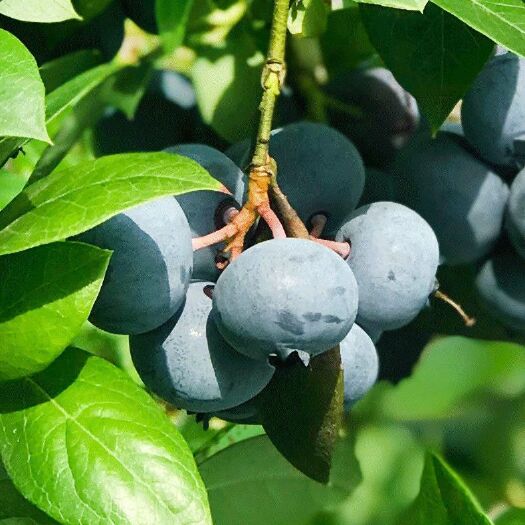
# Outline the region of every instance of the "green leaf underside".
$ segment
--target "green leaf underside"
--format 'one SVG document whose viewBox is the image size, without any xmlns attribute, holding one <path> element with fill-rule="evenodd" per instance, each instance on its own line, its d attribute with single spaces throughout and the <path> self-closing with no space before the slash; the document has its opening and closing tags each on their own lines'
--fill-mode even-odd
<svg viewBox="0 0 525 525">
<path fill-rule="evenodd" d="M 149 395 L 136 385 L 121 371 L 104 360 L 70 348 L 45 371 L 32 377 L 0 385 L 0 448 L 5 468 L 17 488 L 26 498 L 59 522 L 95 525 L 120 524 L 165 525 L 211 525 L 206 493 L 190 451 L 179 432 Z"/>
<path fill-rule="evenodd" d="M 201 189 L 218 189 L 220 185 L 206 170 L 189 158 L 166 153 L 137 153 L 114 155 L 79 164 L 71 168 L 55 172 L 28 187 L 8 205 L 0 214 L 0 255 L 16 252 L 69 237 L 90 229 L 120 212 L 146 201 L 168 195 L 174 195 Z"/>
<path fill-rule="evenodd" d="M 55 22 L 59 22 L 71 19 L 79 19 L 80 17 L 76 12 L 70 0 L 0 0 L 0 14 L 23 21 L 30 22 L 50 23 Z"/>
<path fill-rule="evenodd" d="M 428 4 L 423 14 L 419 13 L 367 5 L 361 5 L 361 14 L 371 40 L 388 68 L 392 71 L 397 80 L 417 99 L 420 109 L 429 121 L 434 131 L 438 129 L 468 89 L 490 55 L 493 47 L 492 42 L 437 6 Z"/>
<path fill-rule="evenodd" d="M 178 0 L 174 2 L 171 0 L 156 0 L 155 8 L 157 24 L 161 38 L 165 51 L 169 53 L 178 47 L 183 43 L 186 31 L 186 27 L 194 0 Z"/>
<path fill-rule="evenodd" d="M 199 469 L 207 487 L 215 525 L 232 525 L 245 524 L 256 525 L 309 523 L 313 516 L 319 511 L 342 500 L 348 495 L 350 488 L 346 483 L 331 482 L 326 486 L 313 481 L 300 472 L 284 459 L 266 436 L 258 436 L 238 443 L 220 452 L 201 464 Z"/>
<path fill-rule="evenodd" d="M 65 111 L 79 102 L 116 72 L 124 66 L 110 63 L 98 66 L 79 75 L 62 85 L 53 91 L 45 98 L 46 110 L 45 122 L 49 125 Z M 27 139 L 17 138 L 0 138 L 0 164 L 1 166 L 14 150 L 24 145 Z"/>
<path fill-rule="evenodd" d="M 49 141 L 45 123 L 45 89 L 39 73 L 35 59 L 20 41 L 5 30 L 0 29 L 0 137 L 16 137 L 33 138 L 44 141 Z"/>
<path fill-rule="evenodd" d="M 51 244 L 15 254 L 0 257 L 0 350 L 0 380 L 16 379 L 42 370 L 66 348 L 86 320 L 100 289 L 110 256 L 109 252 L 85 244 L 68 242 Z"/>
<path fill-rule="evenodd" d="M 311 359 L 309 366 L 305 367 L 299 360 L 289 363 L 277 369 L 269 384 L 256 399 L 263 427 L 278 450 L 299 470 L 316 481 L 328 483 L 333 451 L 342 420 L 343 412 L 343 378 L 339 348 L 338 347 Z M 274 410 L 277 405 L 280 410 Z"/>
<path fill-rule="evenodd" d="M 438 5 L 481 33 L 503 46 L 525 57 L 525 3 L 521 0 L 502 0 L 498 1 L 490 0 L 431 0 L 434 4 Z"/>
<path fill-rule="evenodd" d="M 422 12 L 427 4 L 429 0 L 355 0 L 356 2 L 364 4 L 372 4 L 387 7 L 407 10 L 411 10 L 418 11 Z"/>
<path fill-rule="evenodd" d="M 422 476 L 420 493 L 402 521 L 403 525 L 492 525 L 491 520 L 485 515 L 477 501 L 455 472 L 438 457 L 432 454 L 428 454 Z"/>
</svg>

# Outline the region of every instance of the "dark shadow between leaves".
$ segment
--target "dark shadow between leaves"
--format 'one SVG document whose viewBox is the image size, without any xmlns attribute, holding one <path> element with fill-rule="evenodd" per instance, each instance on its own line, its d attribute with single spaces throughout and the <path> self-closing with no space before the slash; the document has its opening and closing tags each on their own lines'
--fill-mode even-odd
<svg viewBox="0 0 525 525">
<path fill-rule="evenodd" d="M 92 355 L 75 348 L 69 348 L 47 368 L 38 374 L 17 380 L 0 383 L 0 415 L 24 410 L 48 402 L 58 396 L 73 384 L 80 374 L 87 361 Z"/>
</svg>

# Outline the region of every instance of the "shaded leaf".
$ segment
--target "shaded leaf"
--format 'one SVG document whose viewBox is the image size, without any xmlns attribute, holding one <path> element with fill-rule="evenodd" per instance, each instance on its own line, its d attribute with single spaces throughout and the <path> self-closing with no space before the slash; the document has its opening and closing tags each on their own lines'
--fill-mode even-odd
<svg viewBox="0 0 525 525">
<path fill-rule="evenodd" d="M 523 525 L 525 522 L 525 509 L 514 508 L 506 511 L 498 517 L 495 521 L 495 525 Z"/>
<path fill-rule="evenodd" d="M 65 111 L 79 102 L 93 90 L 99 86 L 123 66 L 111 63 L 98 66 L 79 75 L 62 85 L 50 93 L 45 99 L 46 105 L 46 124 L 50 125 Z M 0 138 L 0 166 L 7 160 L 14 150 L 24 145 L 26 141 L 25 139 L 11 138 Z"/>
<path fill-rule="evenodd" d="M 50 93 L 46 98 L 46 120 L 48 124 L 52 123 L 62 112 L 78 103 L 83 98 L 94 89 L 100 85 L 113 74 L 120 70 L 123 66 L 111 63 L 109 64 L 103 64 L 87 71 L 73 78 Z"/>
<path fill-rule="evenodd" d="M 291 34 L 298 35 L 305 37 L 316 37 L 322 34 L 326 29 L 327 24 L 328 8 L 323 0 L 297 0 L 291 4 L 288 19 L 288 29 Z"/>
<path fill-rule="evenodd" d="M 362 473 L 362 480 L 347 500 L 340 505 L 323 513 L 323 519 L 315 520 L 310 525 L 393 525 L 399 515 L 403 511 L 413 502 L 419 491 L 420 480 L 424 461 L 424 452 L 418 439 L 404 426 L 394 425 L 379 421 L 353 421 L 360 416 L 351 419 L 348 431 L 352 439 L 347 438 L 343 442 L 353 446 L 355 456 Z M 338 448 L 334 458 L 334 469 L 339 469 Z M 347 471 L 352 469 L 349 465 Z M 346 452 L 345 457 L 350 453 Z"/>
<path fill-rule="evenodd" d="M 0 461 L 0 525 L 53 525 L 58 522 L 52 519 L 30 503 L 19 493 L 8 476 Z"/>
<path fill-rule="evenodd" d="M 324 63 L 331 78 L 355 68 L 366 61 L 371 61 L 377 54 L 370 41 L 360 15 L 360 11 L 356 3 L 352 8 L 342 9 L 331 12 L 328 17 L 327 31 L 321 36 L 320 41 Z"/>
<path fill-rule="evenodd" d="M 5 30 L 0 29 L 0 137 L 17 137 L 32 138 L 49 142 L 45 121 L 45 108 L 44 104 L 45 90 L 34 58 L 19 40 Z M 0 165 L 4 163 L 0 160 Z"/>
<path fill-rule="evenodd" d="M 164 49 L 168 54 L 181 45 L 182 45 L 186 31 L 186 27 L 193 4 L 193 0 L 178 0 L 176 3 L 171 0 L 156 0 L 155 8 L 156 14 L 157 25 Z"/>
<path fill-rule="evenodd" d="M 14 173 L 0 168 L 0 210 L 3 208 L 22 190 L 26 183 L 27 177 L 22 174 Z"/>
<path fill-rule="evenodd" d="M 42 370 L 64 350 L 87 319 L 101 286 L 111 253 L 85 244 L 68 242 L 51 244 L 16 254 L 0 257 L 0 273 L 2 277 L 0 284 L 0 381 L 19 378 Z"/>
<path fill-rule="evenodd" d="M 88 523 L 92 525 L 122 524 L 163 525 L 211 525 L 206 492 L 189 449 L 178 431 L 151 397 L 117 368 L 104 360 L 75 349 L 69 349 L 46 370 L 32 377 L 0 384 L 0 449 L 5 467 L 18 490 L 29 500 L 61 523 Z"/>
<path fill-rule="evenodd" d="M 264 57 L 249 34 L 242 32 L 236 32 L 229 37 L 225 47 L 207 47 L 199 50 L 199 55 L 195 62 L 192 76 L 198 104 L 203 120 L 213 128 L 223 138 L 231 142 L 242 140 L 248 136 L 255 127 L 258 114 L 258 107 L 261 91 L 261 73 Z"/>
<path fill-rule="evenodd" d="M 264 430 L 260 425 L 240 424 L 229 424 L 222 429 L 215 431 L 215 433 L 210 439 L 210 437 L 195 450 L 193 451 L 198 463 L 201 463 L 210 457 L 235 444 L 248 439 L 265 434 Z M 209 434 L 209 430 L 206 432 Z"/>
<path fill-rule="evenodd" d="M 294 359 L 295 353 L 283 366 L 278 367 L 268 386 L 260 393 L 256 399 L 262 424 L 269 437 L 280 452 L 299 470 L 316 481 L 328 483 L 333 450 L 342 421 L 343 409 L 343 377 L 339 347 L 310 359 L 310 364 L 306 368 L 299 358 Z"/>
<path fill-rule="evenodd" d="M 47 93 L 50 93 L 63 84 L 80 74 L 99 65 L 102 61 L 101 53 L 97 50 L 82 50 L 66 55 L 45 63 L 40 68 L 40 74 L 44 83 Z"/>
<path fill-rule="evenodd" d="M 101 94 L 101 89 L 97 88 L 80 101 L 63 120 L 59 130 L 54 136 L 54 144 L 45 148 L 37 162 L 31 175 L 28 182 L 31 184 L 49 175 L 60 163 L 79 139 L 87 128 L 92 127 L 101 117 L 106 106 Z"/>
<path fill-rule="evenodd" d="M 402 519 L 399 525 L 491 525 L 492 521 L 486 516 L 473 495 L 457 475 L 444 461 L 434 454 L 428 454 L 422 476 L 420 493 L 406 515 Z"/>
<path fill-rule="evenodd" d="M 487 36 L 496 42 L 520 55 L 525 56 L 525 3 L 521 0 L 464 0 L 460 1 L 454 0 L 431 0 L 434 4 L 438 5 L 481 33 Z"/>
<path fill-rule="evenodd" d="M 80 17 L 74 8 L 70 0 L 48 0 L 44 1 L 40 0 L 0 0 L 0 14 L 23 21 L 46 23 L 59 22 L 71 19 L 79 19 Z"/>
<path fill-rule="evenodd" d="M 266 436 L 259 436 L 242 441 L 221 451 L 200 465 L 200 471 L 208 491 L 212 513 L 215 525 L 303 525 L 319 511 L 344 499 L 354 487 L 344 481 L 332 478 L 328 485 L 322 485 L 310 479 L 297 470 L 282 457 Z"/>
<path fill-rule="evenodd" d="M 487 392 L 510 396 L 525 391 L 525 353 L 523 347 L 512 343 L 480 341 L 458 337 L 449 337 L 436 340 L 426 348 L 411 377 L 405 380 L 394 389 L 387 390 L 381 402 L 381 410 L 385 416 L 399 420 L 417 420 L 449 418 L 460 412 L 473 400 L 475 395 Z"/>
<path fill-rule="evenodd" d="M 454 17 L 433 4 L 428 4 L 423 14 L 414 12 L 386 8 L 375 6 L 361 5 L 361 15 L 371 40 L 388 68 L 392 71 L 399 83 L 416 98 L 420 108 L 429 121 L 434 131 L 439 128 L 456 104 L 466 92 L 492 52 L 493 43 Z"/>
<path fill-rule="evenodd" d="M 147 61 L 136 66 L 129 66 L 123 69 L 112 77 L 105 88 L 103 99 L 109 105 L 119 109 L 131 120 L 145 92 L 153 71 L 153 65 Z"/>
<path fill-rule="evenodd" d="M 217 189 L 220 185 L 202 167 L 189 158 L 166 153 L 138 153 L 115 155 L 81 163 L 71 168 L 55 172 L 49 176 L 29 186 L 8 205 L 0 214 L 0 255 L 19 251 L 69 237 L 90 229 L 120 212 L 146 201 L 170 194 L 178 194 L 197 189 Z"/>
</svg>

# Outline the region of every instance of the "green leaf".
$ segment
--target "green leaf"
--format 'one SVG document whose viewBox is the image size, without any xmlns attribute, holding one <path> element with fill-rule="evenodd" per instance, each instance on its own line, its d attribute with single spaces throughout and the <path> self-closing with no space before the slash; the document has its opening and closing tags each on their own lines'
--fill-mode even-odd
<svg viewBox="0 0 525 525">
<path fill-rule="evenodd" d="M 473 402 L 476 396 L 486 392 L 493 398 L 496 394 L 503 396 L 510 396 L 525 392 L 525 356 L 524 347 L 512 343 L 480 341 L 458 337 L 447 337 L 435 341 L 426 348 L 412 375 L 394 388 L 387 391 L 382 399 L 381 410 L 385 416 L 399 420 L 411 421 L 450 418 L 460 413 Z"/>
<path fill-rule="evenodd" d="M 92 19 L 106 10 L 111 4 L 115 0 L 72 0 L 74 7 L 78 14 L 82 17 L 84 21 L 88 21 Z"/>
<path fill-rule="evenodd" d="M 316 483 L 297 470 L 282 457 L 266 436 L 259 436 L 238 443 L 221 451 L 200 465 L 200 471 L 208 491 L 214 524 L 219 525 L 236 525 L 240 524 L 261 525 L 303 525 L 319 511 L 344 499 L 353 487 L 343 481 L 334 480 L 327 486 Z"/>
<path fill-rule="evenodd" d="M 102 90 L 97 88 L 78 103 L 64 118 L 59 130 L 54 137 L 54 144 L 45 148 L 36 164 L 28 182 L 31 184 L 49 175 L 60 163 L 65 157 L 73 146 L 79 140 L 86 129 L 95 125 L 103 113 L 106 106 L 101 94 Z"/>
<path fill-rule="evenodd" d="M 183 43 L 189 17 L 193 4 L 193 0 L 178 0 L 176 3 L 171 0 L 156 0 L 155 8 L 157 24 L 164 49 L 167 54 L 171 52 Z"/>
<path fill-rule="evenodd" d="M 498 517 L 495 521 L 495 525 L 523 525 L 525 522 L 525 509 L 513 508 L 506 511 Z"/>
<path fill-rule="evenodd" d="M 146 201 L 170 194 L 175 195 L 198 189 L 218 189 L 220 185 L 206 170 L 189 158 L 166 153 L 137 153 L 115 155 L 81 163 L 71 168 L 55 172 L 49 176 L 29 186 L 0 213 L 0 255 L 19 251 L 69 237 L 90 229 L 120 212 Z"/>
<path fill-rule="evenodd" d="M 46 125 L 52 125 L 56 119 L 68 109 L 79 103 L 82 99 L 108 79 L 111 75 L 120 70 L 124 66 L 112 63 L 98 66 L 79 75 L 62 85 L 50 93 L 45 99 L 46 105 Z M 26 139 L 0 138 L 0 166 L 6 161 L 15 149 L 25 145 Z"/>
<path fill-rule="evenodd" d="M 0 210 L 2 209 L 22 190 L 26 183 L 27 177 L 22 174 L 10 172 L 4 169 L 0 169 Z"/>
<path fill-rule="evenodd" d="M 17 491 L 0 462 L 0 525 L 53 525 L 58 523 L 52 519 L 30 503 Z"/>
<path fill-rule="evenodd" d="M 342 9 L 331 12 L 328 17 L 327 29 L 320 39 L 323 61 L 331 79 L 342 73 L 355 68 L 365 62 L 371 63 L 377 54 L 370 41 L 360 15 L 359 7 L 355 3 L 352 8 Z"/>
<path fill-rule="evenodd" d="M 5 467 L 18 490 L 30 501 L 61 523 L 85 523 L 91 525 L 165 525 L 211 525 L 206 493 L 190 451 L 180 434 L 152 398 L 116 367 L 102 359 L 71 348 L 44 371 L 32 377 L 0 385 L 0 449 Z"/>
<path fill-rule="evenodd" d="M 68 242 L 51 244 L 16 254 L 0 257 L 0 273 L 2 277 L 0 284 L 0 381 L 16 379 L 42 370 L 65 349 L 87 319 L 101 286 L 110 256 L 109 252 L 85 244 Z"/>
<path fill-rule="evenodd" d="M 119 109 L 131 120 L 146 90 L 153 71 L 153 65 L 147 61 L 136 66 L 128 66 L 117 73 L 108 81 L 102 98 L 106 104 Z"/>
<path fill-rule="evenodd" d="M 48 0 L 44 1 L 40 0 L 0 0 L 0 14 L 23 21 L 30 22 L 50 23 L 55 22 L 59 22 L 71 19 L 81 19 L 75 10 L 70 0 Z"/>
<path fill-rule="evenodd" d="M 270 383 L 256 398 L 262 424 L 269 437 L 280 452 L 299 470 L 316 481 L 328 483 L 333 451 L 342 420 L 343 412 L 343 378 L 339 348 L 338 347 L 311 359 L 307 368 L 299 359 L 289 359 L 283 366 L 278 367 Z"/>
<path fill-rule="evenodd" d="M 44 83 L 47 93 L 50 93 L 63 84 L 84 72 L 99 65 L 102 61 L 101 53 L 97 50 L 82 50 L 66 55 L 45 63 L 40 68 L 40 74 Z"/>
<path fill-rule="evenodd" d="M 423 14 L 374 6 L 361 5 L 361 15 L 371 40 L 385 63 L 403 87 L 415 97 L 423 114 L 427 117 L 434 131 L 439 128 L 456 104 L 466 92 L 492 52 L 493 43 L 435 5 L 428 4 Z"/>
<path fill-rule="evenodd" d="M 431 0 L 438 5 L 481 33 L 510 50 L 525 57 L 525 5 L 523 0 L 506 0 L 502 1 L 486 0 Z"/>
<path fill-rule="evenodd" d="M 386 7 L 401 9 L 406 10 L 410 10 L 423 12 L 423 11 L 429 0 L 355 0 L 356 2 L 364 4 L 373 4 Z"/>
<path fill-rule="evenodd" d="M 208 439 L 193 451 L 198 463 L 202 463 L 203 461 L 225 449 L 239 442 L 258 436 L 265 434 L 264 430 L 260 425 L 242 424 L 235 424 L 229 423 L 225 428 L 216 431 L 214 435 L 210 438 L 208 429 Z M 182 429 L 181 432 L 185 435 Z"/>
<path fill-rule="evenodd" d="M 195 62 L 192 77 L 198 104 L 203 120 L 225 139 L 231 142 L 235 142 L 246 138 L 256 126 L 259 100 L 261 93 L 261 74 L 264 58 L 262 54 L 257 48 L 252 36 L 243 32 L 238 32 L 230 36 L 224 47 L 207 47 L 199 50 L 199 55 Z"/>
<path fill-rule="evenodd" d="M 16 137 L 33 138 L 48 142 L 50 141 L 45 124 L 45 107 L 44 103 L 45 91 L 35 59 L 18 39 L 6 31 L 0 29 L 0 137 Z"/>
<path fill-rule="evenodd" d="M 428 454 L 422 476 L 420 493 L 406 515 L 401 521 L 402 525 L 492 525 L 492 521 L 485 515 L 476 499 L 453 470 L 441 459 L 433 454 Z"/>
<path fill-rule="evenodd" d="M 49 126 L 57 117 L 67 109 L 75 105 L 94 89 L 99 86 L 112 75 L 121 69 L 122 65 L 110 63 L 111 64 L 103 64 L 87 71 L 79 75 L 56 89 L 46 97 L 46 120 Z"/>
<path fill-rule="evenodd" d="M 362 473 L 362 481 L 346 501 L 332 511 L 331 519 L 315 521 L 315 525 L 393 525 L 400 513 L 413 502 L 419 491 L 420 480 L 424 461 L 424 453 L 420 443 L 410 431 L 403 426 L 390 424 L 377 420 L 363 420 L 359 416 L 350 418 L 348 433 L 354 433 L 351 442 L 355 440 L 355 454 Z M 338 466 L 337 455 L 334 466 Z"/>
<path fill-rule="evenodd" d="M 305 37 L 317 37 L 324 33 L 327 26 L 328 8 L 323 0 L 295 0 L 290 8 L 288 20 L 288 29 L 291 34 L 298 35 Z"/>
</svg>

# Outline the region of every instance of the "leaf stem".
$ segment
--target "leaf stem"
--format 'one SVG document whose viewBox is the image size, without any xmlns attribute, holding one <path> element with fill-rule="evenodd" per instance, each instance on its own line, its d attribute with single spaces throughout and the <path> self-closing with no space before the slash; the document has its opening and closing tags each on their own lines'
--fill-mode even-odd
<svg viewBox="0 0 525 525">
<path fill-rule="evenodd" d="M 280 94 L 285 74 L 285 55 L 288 13 L 290 0 L 275 0 L 272 25 L 267 59 L 263 69 L 261 83 L 264 90 L 259 108 L 261 113 L 253 158 L 251 163 L 252 167 L 262 167 L 267 165 L 268 161 L 269 141 L 272 128 L 273 116 L 277 98 Z"/>
</svg>

